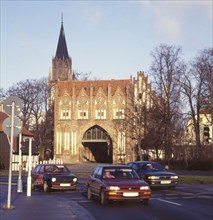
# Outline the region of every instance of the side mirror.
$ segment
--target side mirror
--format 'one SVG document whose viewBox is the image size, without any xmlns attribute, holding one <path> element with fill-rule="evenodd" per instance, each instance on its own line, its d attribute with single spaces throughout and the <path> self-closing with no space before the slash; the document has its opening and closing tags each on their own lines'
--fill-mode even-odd
<svg viewBox="0 0 213 220">
<path fill-rule="evenodd" d="M 169 166 L 167 165 L 165 165 L 165 170 L 169 170 Z"/>
</svg>

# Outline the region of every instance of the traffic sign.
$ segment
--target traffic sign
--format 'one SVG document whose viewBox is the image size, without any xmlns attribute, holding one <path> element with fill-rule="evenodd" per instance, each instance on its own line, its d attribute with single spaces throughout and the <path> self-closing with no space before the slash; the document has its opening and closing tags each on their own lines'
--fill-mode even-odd
<svg viewBox="0 0 213 220">
<path fill-rule="evenodd" d="M 3 106 L 4 110 L 8 115 L 12 115 L 12 104 L 14 101 L 15 106 L 14 104 L 14 115 L 18 115 L 21 111 L 23 107 L 23 101 L 19 98 L 15 96 L 11 96 L 7 98 L 3 101 Z"/>
<path fill-rule="evenodd" d="M 9 165 L 8 186 L 8 194 L 7 207 L 9 210 L 11 203 L 11 194 L 12 174 L 12 158 L 13 142 L 14 138 L 13 137 L 17 136 L 21 131 L 22 126 L 22 122 L 16 117 L 20 112 L 22 110 L 23 104 L 22 100 L 17 97 L 12 96 L 3 101 L 3 105 L 5 112 L 10 115 L 9 117 L 4 120 L 2 127 L 3 127 L 3 131 L 9 136 L 10 136 L 10 152 L 9 156 L 10 160 Z"/>
<path fill-rule="evenodd" d="M 11 129 L 12 123 L 12 119 L 10 116 L 3 121 L 3 125 L 2 125 L 4 133 L 8 135 L 9 136 L 11 136 Z M 14 137 L 18 135 L 21 131 L 22 127 L 22 122 L 19 118 L 15 117 L 14 118 L 14 126 L 13 135 Z"/>
</svg>

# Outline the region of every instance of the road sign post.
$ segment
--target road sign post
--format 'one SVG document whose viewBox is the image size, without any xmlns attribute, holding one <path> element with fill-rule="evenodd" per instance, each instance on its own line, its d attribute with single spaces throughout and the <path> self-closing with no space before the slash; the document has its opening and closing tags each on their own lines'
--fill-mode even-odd
<svg viewBox="0 0 213 220">
<path fill-rule="evenodd" d="M 8 193 L 7 208 L 9 209 L 11 205 L 11 187 L 12 171 L 12 155 L 13 143 L 14 127 L 14 107 L 15 103 L 13 101 L 12 104 L 12 112 L 11 127 L 11 133 L 10 138 L 11 136 L 10 145 L 10 149 L 9 156 L 10 154 L 9 159 L 10 157 L 9 166 L 9 170 L 8 185 Z"/>
<path fill-rule="evenodd" d="M 10 142 L 9 161 L 9 167 L 8 186 L 8 194 L 7 205 L 7 209 L 11 209 L 11 190 L 12 170 L 12 159 L 13 143 L 14 137 L 18 135 L 20 133 L 22 125 L 22 122 L 16 118 L 15 119 L 15 115 L 18 115 L 22 108 L 23 104 L 22 100 L 17 97 L 15 97 L 11 96 L 13 97 L 8 97 L 3 103 L 4 111 L 8 114 L 12 116 L 4 120 L 3 125 L 3 129 L 4 133 L 10 136 Z"/>
</svg>

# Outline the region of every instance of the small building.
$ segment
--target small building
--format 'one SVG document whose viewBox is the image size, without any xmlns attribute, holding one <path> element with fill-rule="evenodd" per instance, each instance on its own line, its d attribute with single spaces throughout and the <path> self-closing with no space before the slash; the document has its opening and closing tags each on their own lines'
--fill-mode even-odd
<svg viewBox="0 0 213 220">
<path fill-rule="evenodd" d="M 4 133 L 3 128 L 2 126 L 4 121 L 8 116 L 5 112 L 1 111 L 0 112 L 0 169 L 9 169 L 10 150 L 10 146 L 8 138 L 8 136 Z M 12 166 L 12 170 L 18 170 L 18 165 L 19 145 L 19 136 L 15 136 L 13 140 L 13 149 Z M 20 133 L 22 138 L 33 138 L 33 134 L 30 132 L 24 127 L 23 127 Z M 22 158 L 23 164 L 27 164 L 26 163 L 28 152 L 28 148 L 22 146 L 22 153 L 23 157 Z M 34 147 L 32 147 L 32 155 L 34 155 L 33 161 L 37 162 L 38 161 L 38 157 L 36 152 L 34 151 Z"/>
<path fill-rule="evenodd" d="M 206 145 L 213 144 L 213 128 L 211 116 L 211 112 L 209 108 L 202 108 L 199 115 L 200 121 L 200 137 L 201 143 L 202 145 Z M 185 134 L 186 138 L 186 143 L 184 144 L 195 145 L 196 143 L 195 131 L 194 129 L 193 120 L 191 119 L 189 120 L 188 120 Z"/>
</svg>

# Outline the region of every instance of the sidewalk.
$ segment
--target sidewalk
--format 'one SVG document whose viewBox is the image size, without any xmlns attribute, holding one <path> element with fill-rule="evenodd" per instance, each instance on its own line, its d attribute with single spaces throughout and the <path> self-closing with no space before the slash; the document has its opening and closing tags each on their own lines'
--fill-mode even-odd
<svg viewBox="0 0 213 220">
<path fill-rule="evenodd" d="M 0 219 L 3 220 L 45 220 L 49 219 L 53 220 L 57 220 L 61 219 L 66 220 L 94 220 L 94 216 L 75 201 L 61 198 L 53 196 L 50 194 L 42 194 L 36 191 L 32 191 L 32 195 L 28 197 L 26 191 L 26 186 L 23 185 L 23 193 L 17 193 L 17 182 L 13 181 L 13 185 L 11 195 L 11 207 L 14 206 L 15 208 L 10 210 L 2 209 L 3 205 L 7 204 L 7 198 L 8 184 L 0 184 Z M 89 165 L 87 164 L 79 164 L 75 165 L 69 165 L 69 168 L 72 167 L 72 172 L 77 172 L 89 174 L 92 170 L 94 168 L 94 164 Z M 8 177 L 8 170 L 4 170 L 0 172 L 0 176 Z M 12 174 L 14 178 L 18 176 L 18 172 L 13 170 Z M 22 171 L 22 178 L 23 176 L 27 177 L 28 172 Z M 68 194 L 71 196 L 74 194 Z M 84 179 L 80 181 L 85 181 Z"/>
<path fill-rule="evenodd" d="M 14 187 L 11 194 L 12 195 L 11 202 L 11 207 L 14 206 L 14 209 L 9 210 L 7 209 L 2 209 L 2 205 L 1 203 L 0 216 L 0 220 L 48 220 L 46 219 L 57 220 L 61 219 L 66 220 L 94 220 L 94 217 L 85 209 L 81 206 L 75 201 L 71 200 L 67 200 L 66 198 L 53 196 L 50 194 L 42 194 L 36 191 L 32 191 L 32 195 L 28 197 L 25 189 L 23 193 L 16 193 L 16 187 Z M 3 190 L 6 192 L 7 185 L 1 186 L 1 190 Z M 7 199 L 4 198 L 4 204 L 7 204 Z M 72 194 L 69 195 L 72 196 Z"/>
</svg>

